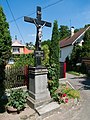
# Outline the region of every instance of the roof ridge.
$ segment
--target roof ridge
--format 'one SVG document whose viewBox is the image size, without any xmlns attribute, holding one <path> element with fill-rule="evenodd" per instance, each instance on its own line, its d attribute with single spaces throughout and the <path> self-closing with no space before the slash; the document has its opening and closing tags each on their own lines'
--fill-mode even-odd
<svg viewBox="0 0 90 120">
<path fill-rule="evenodd" d="M 64 39 L 60 41 L 60 47 L 64 47 L 74 43 L 75 41 L 76 40 L 86 31 L 90 28 L 90 26 L 89 26 L 85 28 L 82 28 L 78 31 L 71 37 L 70 36 L 65 38 Z"/>
</svg>

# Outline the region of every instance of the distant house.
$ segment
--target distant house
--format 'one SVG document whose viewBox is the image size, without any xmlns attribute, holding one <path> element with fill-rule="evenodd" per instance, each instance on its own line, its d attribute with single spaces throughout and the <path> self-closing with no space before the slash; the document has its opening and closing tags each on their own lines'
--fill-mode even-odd
<svg viewBox="0 0 90 120">
<path fill-rule="evenodd" d="M 10 59 L 9 60 L 8 64 L 14 64 L 13 56 L 14 57 L 16 55 L 20 56 L 22 54 L 29 54 L 35 52 L 32 50 L 30 50 L 26 48 L 26 45 L 22 44 L 19 40 L 15 39 L 12 43 L 12 49 L 11 50 L 13 57 Z"/>
<path fill-rule="evenodd" d="M 74 45 L 77 44 L 81 46 L 82 46 L 83 41 L 84 42 L 83 38 L 85 33 L 90 27 L 90 26 L 79 30 L 78 32 L 74 33 L 74 27 L 71 28 L 71 36 L 68 37 L 60 41 L 60 51 L 61 49 L 60 54 L 60 62 L 65 62 L 67 56 L 71 56 L 70 55 L 72 52 Z"/>
<path fill-rule="evenodd" d="M 17 40 L 16 40 L 12 42 L 12 50 L 11 51 L 13 55 L 15 55 L 26 54 L 33 53 L 33 50 L 28 50 L 26 47 L 26 45 L 24 45 Z"/>
</svg>

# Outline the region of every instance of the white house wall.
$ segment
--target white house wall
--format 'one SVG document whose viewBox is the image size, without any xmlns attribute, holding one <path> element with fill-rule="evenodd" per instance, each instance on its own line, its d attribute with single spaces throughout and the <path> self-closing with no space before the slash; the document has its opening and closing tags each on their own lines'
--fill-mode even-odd
<svg viewBox="0 0 90 120">
<path fill-rule="evenodd" d="M 69 46 L 66 47 L 62 48 L 61 49 L 61 53 L 60 62 L 65 62 L 66 57 L 70 55 L 72 53 L 73 45 Z"/>
</svg>

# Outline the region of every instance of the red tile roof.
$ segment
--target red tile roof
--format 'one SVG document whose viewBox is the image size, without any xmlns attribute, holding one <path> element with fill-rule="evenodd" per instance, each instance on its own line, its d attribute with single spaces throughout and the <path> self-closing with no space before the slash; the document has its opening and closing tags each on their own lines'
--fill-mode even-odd
<svg viewBox="0 0 90 120">
<path fill-rule="evenodd" d="M 82 29 L 81 29 L 77 32 L 71 37 L 68 37 L 60 41 L 60 47 L 62 48 L 70 45 L 74 43 L 76 40 L 78 38 L 85 33 L 85 31 L 89 29 L 90 27 L 90 26 Z"/>
<path fill-rule="evenodd" d="M 27 54 L 35 52 L 32 50 L 28 50 L 25 46 L 24 48 L 24 54 Z"/>
</svg>

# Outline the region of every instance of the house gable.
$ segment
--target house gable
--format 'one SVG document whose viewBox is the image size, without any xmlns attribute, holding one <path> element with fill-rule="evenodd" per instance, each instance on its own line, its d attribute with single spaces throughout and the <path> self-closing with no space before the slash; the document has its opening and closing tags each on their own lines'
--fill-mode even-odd
<svg viewBox="0 0 90 120">
<path fill-rule="evenodd" d="M 16 39 L 16 40 L 12 42 L 12 54 L 26 54 L 33 53 L 33 50 L 28 50 L 26 47 L 26 45 L 24 45 L 21 43 Z"/>
<path fill-rule="evenodd" d="M 72 37 L 68 37 L 64 39 L 61 41 L 60 40 L 60 45 L 61 53 L 60 62 L 65 62 L 67 56 L 71 56 L 70 55 L 72 52 L 74 44 L 79 44 L 81 47 L 83 42 L 84 42 L 83 39 L 85 33 L 90 27 L 88 27 L 83 29 L 82 29 L 75 33 Z"/>
<path fill-rule="evenodd" d="M 86 27 L 88 28 L 84 28 L 75 33 L 71 38 L 71 36 L 64 39 L 60 41 L 60 48 L 62 48 L 73 44 L 79 40 L 80 38 L 84 36 L 84 34 L 90 27 Z"/>
<path fill-rule="evenodd" d="M 12 54 L 23 54 L 24 53 L 23 48 L 24 50 L 25 45 L 24 45 L 17 40 L 16 40 L 12 42 Z"/>
</svg>

